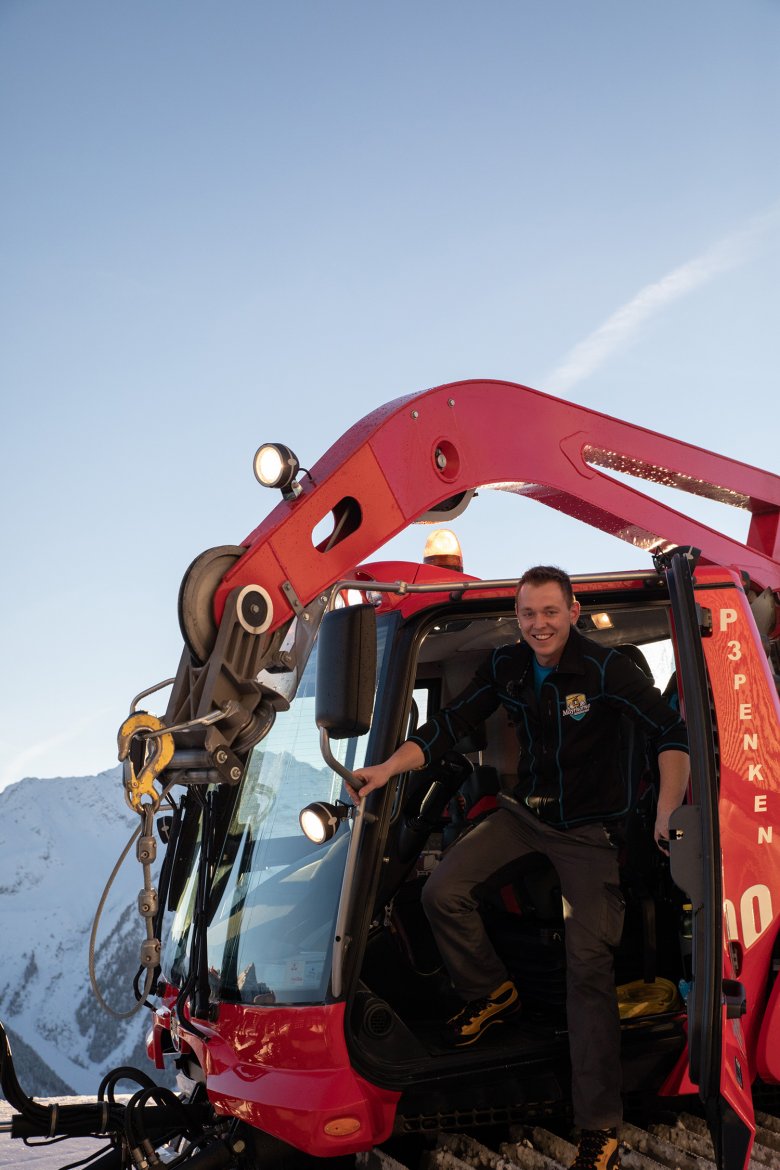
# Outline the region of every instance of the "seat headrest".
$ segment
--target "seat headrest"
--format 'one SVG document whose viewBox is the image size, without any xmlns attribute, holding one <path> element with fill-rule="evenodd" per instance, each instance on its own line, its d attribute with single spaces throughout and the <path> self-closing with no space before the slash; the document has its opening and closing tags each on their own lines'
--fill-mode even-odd
<svg viewBox="0 0 780 1170">
<path fill-rule="evenodd" d="M 654 676 L 647 660 L 643 652 L 638 646 L 631 644 L 622 644 L 615 647 L 619 652 L 624 654 L 628 657 L 639 667 L 653 684 L 655 681 Z"/>
</svg>

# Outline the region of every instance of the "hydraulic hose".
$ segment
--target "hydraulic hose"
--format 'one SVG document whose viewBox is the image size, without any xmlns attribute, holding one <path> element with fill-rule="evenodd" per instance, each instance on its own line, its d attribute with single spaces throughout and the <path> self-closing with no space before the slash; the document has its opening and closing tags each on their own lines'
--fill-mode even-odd
<svg viewBox="0 0 780 1170">
<path fill-rule="evenodd" d="M 124 1106 L 106 1102 L 93 1104 L 41 1105 L 23 1091 L 16 1076 L 10 1044 L 4 1027 L 0 1022 L 0 1085 L 7 1100 L 20 1116 L 12 1120 L 11 1135 L 17 1137 L 93 1136 L 121 1133 L 123 1129 Z"/>
</svg>

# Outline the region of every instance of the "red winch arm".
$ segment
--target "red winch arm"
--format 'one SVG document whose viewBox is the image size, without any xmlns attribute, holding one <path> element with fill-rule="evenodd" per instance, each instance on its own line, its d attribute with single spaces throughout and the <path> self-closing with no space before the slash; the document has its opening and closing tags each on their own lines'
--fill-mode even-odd
<svg viewBox="0 0 780 1170">
<path fill-rule="evenodd" d="M 243 543 L 248 550 L 225 575 L 214 597 L 215 615 L 219 622 L 228 593 L 239 585 L 260 584 L 273 599 L 273 629 L 372 554 L 387 541 L 440 502 L 475 488 L 490 486 L 530 497 L 648 551 L 678 545 L 699 547 L 704 561 L 735 567 L 762 588 L 780 589 L 780 476 L 520 385 L 489 380 L 452 383 L 393 401 L 363 418 L 333 445 L 301 481 L 303 492 L 294 500 L 281 502 Z M 610 476 L 614 470 L 746 509 L 751 517 L 746 544 L 722 534 Z M 330 513 L 333 518 L 332 533 L 316 544 L 313 532 Z"/>
</svg>

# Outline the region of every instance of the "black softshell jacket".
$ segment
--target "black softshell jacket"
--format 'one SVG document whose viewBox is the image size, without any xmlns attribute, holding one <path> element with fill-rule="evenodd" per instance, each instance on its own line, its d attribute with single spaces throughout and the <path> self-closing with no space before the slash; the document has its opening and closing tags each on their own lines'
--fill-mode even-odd
<svg viewBox="0 0 780 1170">
<path fill-rule="evenodd" d="M 441 710 L 409 737 L 423 750 L 427 764 L 437 760 L 465 736 L 470 734 L 502 704 L 516 729 L 519 749 L 515 798 L 546 822 L 561 829 L 596 821 L 613 821 L 625 816 L 632 804 L 636 782 L 635 751 L 627 749 L 627 720 L 640 732 L 651 751 L 688 750 L 686 729 L 677 711 L 670 707 L 640 668 L 627 655 L 589 640 L 572 627 L 557 668 L 544 679 L 538 701 L 535 694 L 532 650 L 523 642 L 499 647 L 487 657 L 464 692 L 448 707 Z"/>
</svg>

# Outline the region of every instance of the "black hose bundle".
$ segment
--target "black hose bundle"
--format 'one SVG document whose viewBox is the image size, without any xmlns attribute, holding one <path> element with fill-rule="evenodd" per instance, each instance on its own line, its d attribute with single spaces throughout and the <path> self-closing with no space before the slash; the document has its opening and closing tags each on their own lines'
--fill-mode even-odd
<svg viewBox="0 0 780 1170">
<path fill-rule="evenodd" d="M 186 1136 L 191 1141 L 195 1140 L 201 1131 L 194 1118 L 180 1099 L 170 1090 L 151 1083 L 137 1091 L 127 1104 L 125 1118 L 125 1137 L 134 1162 L 138 1166 L 145 1161 L 150 1165 L 158 1165 L 162 1162 L 155 1152 L 155 1147 L 166 1143 L 180 1136 Z M 152 1134 L 146 1124 L 152 1111 L 146 1107 L 151 1100 L 156 1103 L 165 1118 L 164 1129 L 158 1129 Z"/>
<path fill-rule="evenodd" d="M 95 1136 L 121 1134 L 124 1128 L 124 1106 L 109 1101 L 93 1104 L 61 1104 L 42 1105 L 24 1093 L 16 1076 L 10 1044 L 4 1027 L 0 1022 L 0 1085 L 6 1098 L 19 1115 L 12 1120 L 12 1136 L 27 1137 L 37 1136 L 52 1139 L 58 1136 Z"/>
<path fill-rule="evenodd" d="M 117 1067 L 102 1079 L 95 1102 L 43 1105 L 27 1095 L 19 1084 L 6 1031 L 0 1022 L 0 1089 L 16 1112 L 11 1122 L 11 1136 L 28 1142 L 32 1138 L 45 1139 L 41 1144 L 50 1144 L 72 1137 L 107 1137 L 112 1144 L 63 1169 L 90 1164 L 91 1170 L 123 1170 L 131 1161 L 137 1166 L 162 1164 L 154 1149 L 181 1136 L 187 1143 L 181 1156 L 166 1160 L 168 1165 L 186 1162 L 194 1150 L 200 1151 L 213 1145 L 224 1146 L 213 1125 L 214 1116 L 207 1099 L 185 1103 L 173 1092 L 157 1085 L 144 1071 L 128 1066 Z M 132 1080 L 140 1087 L 126 1104 L 115 1099 L 118 1082 Z"/>
</svg>

